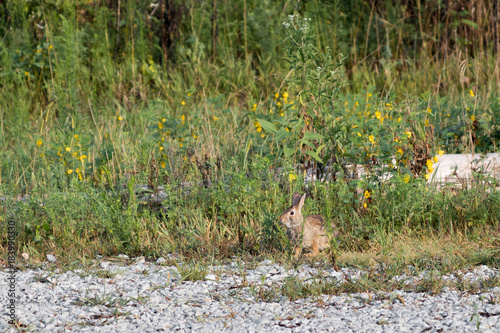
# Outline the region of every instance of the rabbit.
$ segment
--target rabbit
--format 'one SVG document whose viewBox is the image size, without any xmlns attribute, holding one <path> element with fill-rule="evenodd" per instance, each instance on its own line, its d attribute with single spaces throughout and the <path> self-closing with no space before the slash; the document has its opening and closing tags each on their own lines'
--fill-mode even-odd
<svg viewBox="0 0 500 333">
<path fill-rule="evenodd" d="M 304 204 L 306 194 L 304 193 L 301 197 L 299 193 L 294 193 L 292 196 L 292 206 L 285 210 L 280 217 L 280 223 L 284 225 L 287 229 L 287 236 L 294 247 L 295 257 L 299 257 L 302 249 L 312 248 L 312 252 L 309 256 L 315 256 L 321 251 L 329 247 L 330 247 L 330 241 L 325 229 L 325 221 L 321 215 L 311 215 L 304 218 L 302 215 L 301 210 Z M 302 238 L 302 244 L 299 243 Z"/>
</svg>

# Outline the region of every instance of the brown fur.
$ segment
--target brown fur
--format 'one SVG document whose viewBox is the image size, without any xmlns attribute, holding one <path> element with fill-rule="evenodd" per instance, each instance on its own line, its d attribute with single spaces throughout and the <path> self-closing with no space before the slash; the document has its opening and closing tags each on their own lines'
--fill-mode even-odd
<svg viewBox="0 0 500 333">
<path fill-rule="evenodd" d="M 292 206 L 285 210 L 280 217 L 280 223 L 284 225 L 287 229 L 287 236 L 294 247 L 295 255 L 297 258 L 300 254 L 302 249 L 312 249 L 312 255 L 317 255 L 321 251 L 329 247 L 330 243 L 329 238 L 325 229 L 325 221 L 321 215 L 311 215 L 304 218 L 302 215 L 301 210 L 304 204 L 306 193 L 302 196 L 296 192 L 292 196 Z M 300 244 L 301 238 L 302 240 L 302 244 Z"/>
</svg>

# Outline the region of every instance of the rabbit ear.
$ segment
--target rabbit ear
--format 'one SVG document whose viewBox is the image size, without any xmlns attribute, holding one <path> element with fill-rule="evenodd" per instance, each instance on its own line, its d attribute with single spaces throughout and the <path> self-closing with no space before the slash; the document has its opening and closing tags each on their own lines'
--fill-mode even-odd
<svg viewBox="0 0 500 333">
<path fill-rule="evenodd" d="M 304 193 L 302 197 L 300 199 L 298 210 L 301 211 L 301 209 L 303 206 L 305 201 L 306 193 Z"/>
<path fill-rule="evenodd" d="M 299 204 L 301 197 L 299 193 L 295 192 L 292 196 L 292 206 L 295 206 Z"/>
</svg>

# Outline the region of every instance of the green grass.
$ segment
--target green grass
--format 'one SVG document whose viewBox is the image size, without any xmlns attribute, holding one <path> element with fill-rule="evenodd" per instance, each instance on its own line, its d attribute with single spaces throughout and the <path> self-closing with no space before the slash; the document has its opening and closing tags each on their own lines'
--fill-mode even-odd
<svg viewBox="0 0 500 333">
<path fill-rule="evenodd" d="M 180 23 L 171 33 L 179 38 L 176 50 L 162 50 L 158 18 L 146 19 L 147 3 L 130 1 L 119 10 L 98 3 L 94 6 L 64 1 L 44 9 L 35 4 L 8 4 L 13 26 L 2 23 L 0 94 L 0 195 L 1 246 L 6 259 L 8 220 L 17 222 L 17 254 L 29 253 L 29 265 L 45 260 L 46 253 L 54 253 L 59 267 L 89 266 L 96 255 L 115 256 L 121 253 L 155 259 L 173 252 L 193 260 L 220 260 L 237 256 L 251 262 L 268 257 L 294 266 L 284 231 L 277 223 L 278 215 L 289 205 L 292 192 L 304 192 L 303 168 L 334 160 L 331 183 L 309 183 L 305 214 L 323 214 L 329 226 L 336 224 L 340 230 L 339 242 L 332 254 L 338 265 L 371 267 L 381 260 L 401 268 L 410 265 L 451 270 L 482 264 L 498 267 L 500 196 L 495 184 L 477 184 L 469 190 L 436 191 L 424 182 L 431 170 L 426 161 L 442 153 L 498 152 L 499 124 L 498 70 L 492 48 L 483 50 L 476 41 L 492 32 L 469 29 L 471 22 L 447 12 L 457 24 L 457 39 L 450 50 L 441 49 L 435 41 L 443 37 L 443 31 L 432 27 L 437 15 L 432 6 L 419 9 L 409 22 L 399 20 L 399 6 L 373 14 L 380 19 L 364 22 L 372 9 L 337 1 L 288 9 L 311 19 L 309 33 L 302 33 L 299 26 L 287 30 L 280 25 L 290 19 L 279 8 L 250 2 L 241 26 L 241 12 L 222 5 L 216 20 L 218 35 L 215 39 L 205 1 L 187 3 Z M 149 185 L 143 192 L 156 194 L 161 186 L 168 195 L 159 208 L 134 194 L 136 185 Z M 205 267 L 182 268 L 183 280 L 203 279 Z M 353 164 L 369 170 L 366 176 L 353 175 Z M 394 174 L 392 182 L 381 182 L 382 172 Z M 320 5 L 338 9 L 328 18 Z M 258 297 L 270 297 L 266 290 L 258 290 Z M 272 21 L 255 15 L 261 9 Z M 41 33 L 34 23 L 48 25 Z M 472 79 L 468 84 L 459 81 L 464 76 Z M 27 195 L 26 202 L 11 199 Z M 466 54 L 465 45 L 476 52 Z M 116 28 L 118 13 L 123 21 Z M 393 24 L 387 32 L 384 21 Z M 318 259 L 331 266 L 329 258 Z M 394 155 L 397 165 L 389 166 Z M 424 162 L 416 163 L 418 153 Z"/>
</svg>

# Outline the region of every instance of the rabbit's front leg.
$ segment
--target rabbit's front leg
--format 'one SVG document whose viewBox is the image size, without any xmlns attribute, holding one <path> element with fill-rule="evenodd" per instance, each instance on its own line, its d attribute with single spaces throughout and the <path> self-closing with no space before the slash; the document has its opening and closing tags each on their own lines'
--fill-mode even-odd
<svg viewBox="0 0 500 333">
<path fill-rule="evenodd" d="M 301 247 L 297 245 L 296 245 L 294 250 L 295 252 L 295 258 L 299 258 L 301 253 Z"/>
</svg>

